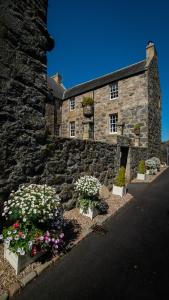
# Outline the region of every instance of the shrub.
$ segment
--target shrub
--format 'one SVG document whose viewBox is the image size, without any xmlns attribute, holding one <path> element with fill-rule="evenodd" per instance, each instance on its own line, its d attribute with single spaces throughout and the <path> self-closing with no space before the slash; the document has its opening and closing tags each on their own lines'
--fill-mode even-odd
<svg viewBox="0 0 169 300">
<path fill-rule="evenodd" d="M 117 175 L 116 174 L 115 181 L 115 185 L 120 187 L 125 186 L 125 168 L 124 167 L 120 167 L 120 168 Z"/>
<path fill-rule="evenodd" d="M 146 169 L 145 165 L 145 161 L 144 160 L 140 160 L 142 161 L 139 161 L 138 169 L 138 173 L 143 174 L 145 174 Z"/>
<path fill-rule="evenodd" d="M 94 103 L 93 99 L 90 97 L 83 97 L 82 104 L 82 106 L 87 106 L 88 105 L 92 106 Z"/>
<path fill-rule="evenodd" d="M 57 225 L 59 229 L 63 220 L 63 213 L 62 208 L 59 197 L 56 193 L 54 188 L 46 185 L 31 184 L 27 186 L 21 185 L 17 191 L 11 193 L 8 201 L 4 202 L 4 211 L 2 215 L 6 217 L 6 219 L 17 221 L 18 220 L 29 223 L 45 223 L 57 218 Z"/>
<path fill-rule="evenodd" d="M 157 170 L 159 171 L 160 169 L 160 159 L 156 157 L 152 157 L 151 159 L 155 162 Z"/>
<path fill-rule="evenodd" d="M 145 161 L 146 168 L 150 170 L 155 170 L 156 168 L 156 164 L 154 160 L 150 159 L 149 159 Z"/>
</svg>

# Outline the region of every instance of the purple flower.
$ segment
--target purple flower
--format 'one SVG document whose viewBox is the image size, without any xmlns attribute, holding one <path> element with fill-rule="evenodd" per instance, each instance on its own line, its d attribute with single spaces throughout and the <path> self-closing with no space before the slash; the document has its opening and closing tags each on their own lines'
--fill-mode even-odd
<svg viewBox="0 0 169 300">
<path fill-rule="evenodd" d="M 64 237 L 64 233 L 62 233 L 58 236 L 62 239 Z"/>
</svg>

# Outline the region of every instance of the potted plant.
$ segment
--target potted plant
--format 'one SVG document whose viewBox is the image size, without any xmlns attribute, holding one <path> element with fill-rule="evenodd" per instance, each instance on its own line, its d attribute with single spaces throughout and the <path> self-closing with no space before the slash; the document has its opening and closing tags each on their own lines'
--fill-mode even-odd
<svg viewBox="0 0 169 300">
<path fill-rule="evenodd" d="M 160 171 L 160 166 L 161 162 L 160 164 L 160 159 L 156 157 L 152 157 L 151 159 L 155 162 L 157 170 L 158 171 Z"/>
<path fill-rule="evenodd" d="M 135 135 L 140 135 L 140 124 L 135 124 L 134 127 L 134 131 Z"/>
<path fill-rule="evenodd" d="M 137 170 L 138 171 L 137 174 L 137 179 L 140 180 L 145 180 L 146 178 L 146 174 L 145 173 L 146 171 L 145 162 L 146 161 L 143 160 L 139 161 L 139 162 Z"/>
<path fill-rule="evenodd" d="M 116 195 L 118 195 L 122 197 L 126 192 L 125 181 L 125 169 L 124 167 L 120 167 L 120 168 L 117 175 L 116 175 L 114 184 L 113 185 L 113 189 L 112 193 Z"/>
<path fill-rule="evenodd" d="M 60 198 L 56 194 L 55 189 L 46 185 L 39 185 L 33 184 L 26 186 L 22 184 L 17 191 L 10 194 L 9 200 L 4 203 L 4 210 L 2 215 L 10 222 L 16 222 L 8 227 L 4 227 L 1 237 L 4 243 L 4 256 L 14 268 L 17 274 L 29 264 L 36 259 L 46 251 L 51 251 L 56 253 L 61 245 L 61 241 L 64 235 L 62 231 L 63 219 L 63 211 L 60 202 Z"/>
<path fill-rule="evenodd" d="M 145 161 L 146 169 L 146 174 L 153 175 L 155 175 L 157 173 L 157 169 L 156 162 L 154 160 L 150 159 L 149 159 Z"/>
<path fill-rule="evenodd" d="M 75 191 L 78 192 L 79 196 L 77 203 L 77 206 L 80 207 L 80 213 L 92 219 L 99 213 L 99 202 L 100 204 L 99 197 L 99 191 L 101 187 L 101 185 L 98 179 L 92 176 L 86 176 L 83 176 L 78 179 L 75 184 Z"/>
<path fill-rule="evenodd" d="M 93 114 L 93 110 L 94 102 L 92 98 L 90 97 L 83 97 L 82 104 L 83 108 L 83 112 L 84 116 L 89 117 L 91 117 Z"/>
</svg>

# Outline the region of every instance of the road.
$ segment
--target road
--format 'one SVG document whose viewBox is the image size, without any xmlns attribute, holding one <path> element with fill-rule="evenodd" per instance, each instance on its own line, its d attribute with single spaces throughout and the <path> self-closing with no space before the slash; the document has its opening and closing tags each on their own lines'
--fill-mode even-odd
<svg viewBox="0 0 169 300">
<path fill-rule="evenodd" d="M 49 299 L 56 300 L 92 300 L 96 299 L 125 300 L 168 300 L 169 298 L 169 168 L 153 182 L 149 184 L 129 185 L 129 192 L 134 194 L 134 198 L 131 202 L 121 209 L 117 215 L 111 218 L 105 223 L 104 227 L 108 232 L 104 234 L 92 233 L 67 255 L 63 257 L 58 264 L 49 268 L 36 279 L 26 286 L 15 299 L 20 300 L 45 300 Z"/>
</svg>

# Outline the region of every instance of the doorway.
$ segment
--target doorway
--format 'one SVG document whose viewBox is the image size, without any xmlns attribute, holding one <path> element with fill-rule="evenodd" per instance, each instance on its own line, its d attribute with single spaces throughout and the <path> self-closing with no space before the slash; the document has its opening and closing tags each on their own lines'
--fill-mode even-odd
<svg viewBox="0 0 169 300">
<path fill-rule="evenodd" d="M 120 150 L 121 154 L 120 159 L 120 167 L 124 166 L 122 167 L 126 168 L 127 164 L 128 154 L 129 148 L 127 147 L 121 147 Z"/>
</svg>

